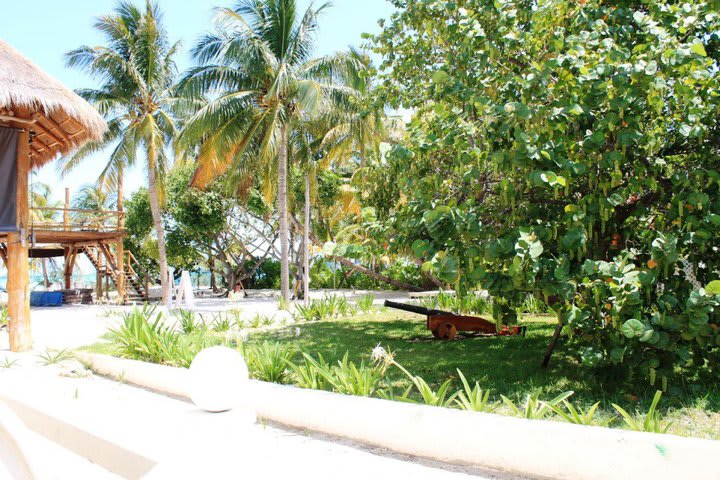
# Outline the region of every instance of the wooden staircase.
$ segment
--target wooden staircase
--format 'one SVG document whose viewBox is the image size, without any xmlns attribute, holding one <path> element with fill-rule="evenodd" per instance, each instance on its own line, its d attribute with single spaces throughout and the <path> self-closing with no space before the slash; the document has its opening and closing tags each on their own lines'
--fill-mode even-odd
<svg viewBox="0 0 720 480">
<path fill-rule="evenodd" d="M 81 247 L 81 251 L 93 265 L 99 274 L 99 278 L 109 278 L 117 288 L 119 284 L 120 274 L 124 278 L 125 292 L 125 301 L 130 301 L 147 300 L 149 295 L 148 282 L 148 275 L 133 254 L 129 250 L 124 252 L 123 272 L 118 269 L 116 256 L 108 246 L 108 245 L 102 242 Z"/>
</svg>

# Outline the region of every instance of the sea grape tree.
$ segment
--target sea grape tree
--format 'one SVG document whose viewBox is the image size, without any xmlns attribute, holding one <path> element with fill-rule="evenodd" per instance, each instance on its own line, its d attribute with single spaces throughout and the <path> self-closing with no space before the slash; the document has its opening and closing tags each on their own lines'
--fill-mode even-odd
<svg viewBox="0 0 720 480">
<path fill-rule="evenodd" d="M 579 357 L 588 366 L 624 365 L 631 372 L 654 380 L 671 376 L 679 366 L 717 362 L 720 340 L 717 279 L 720 262 L 717 241 L 720 231 L 719 95 L 718 2 L 514 0 L 393 1 L 398 10 L 371 43 L 384 60 L 379 70 L 383 82 L 378 92 L 390 106 L 414 109 L 407 142 L 388 151 L 384 162 L 371 168 L 402 172 L 391 180 L 399 187 L 385 221 L 390 225 L 389 248 L 422 258 L 425 268 L 462 291 L 479 287 L 488 289 L 495 299 L 493 316 L 500 323 L 516 322 L 516 308 L 530 292 L 544 297 L 577 342 Z M 366 185 L 368 190 L 385 188 L 381 181 Z"/>
</svg>

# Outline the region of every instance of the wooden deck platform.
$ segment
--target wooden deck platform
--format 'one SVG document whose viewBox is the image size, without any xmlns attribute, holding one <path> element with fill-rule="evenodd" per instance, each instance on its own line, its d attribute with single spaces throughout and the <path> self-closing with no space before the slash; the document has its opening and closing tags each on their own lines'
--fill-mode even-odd
<svg viewBox="0 0 720 480">
<path fill-rule="evenodd" d="M 122 242 L 126 235 L 124 227 L 124 215 L 122 211 L 106 211 L 86 210 L 69 208 L 69 194 L 66 194 L 66 208 L 47 207 L 30 209 L 30 222 L 27 233 L 29 254 L 29 258 L 47 258 L 64 257 L 63 269 L 65 289 L 71 288 L 71 280 L 78 255 L 85 255 L 97 271 L 97 294 L 99 299 L 103 294 L 103 282 L 106 293 L 110 281 L 115 285 L 123 298 L 147 298 L 148 276 L 132 253 L 123 249 Z M 0 233 L 0 260 L 7 263 L 9 235 L 5 233 Z"/>
</svg>

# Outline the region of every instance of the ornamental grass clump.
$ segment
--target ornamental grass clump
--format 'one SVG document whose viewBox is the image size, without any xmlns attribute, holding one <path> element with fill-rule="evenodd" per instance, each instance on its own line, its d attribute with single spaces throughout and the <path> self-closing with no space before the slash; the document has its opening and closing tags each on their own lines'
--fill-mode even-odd
<svg viewBox="0 0 720 480">
<path fill-rule="evenodd" d="M 329 370 L 330 366 L 325 360 L 322 354 L 318 354 L 317 359 L 303 352 L 303 359 L 302 363 L 294 363 L 288 360 L 286 361 L 287 365 L 292 371 L 292 383 L 301 388 L 320 390 L 331 390 L 333 386 L 327 381 L 326 377 L 319 372 Z"/>
<path fill-rule="evenodd" d="M 198 352 L 205 348 L 222 343 L 221 339 L 207 334 L 207 329 L 195 322 L 194 316 L 186 315 L 180 318 L 181 332 L 187 330 L 193 333 L 179 333 L 165 324 L 165 320 L 161 312 L 155 313 L 156 308 L 145 305 L 142 309 L 136 308 L 130 312 L 123 315 L 123 321 L 120 326 L 109 331 L 110 339 L 116 347 L 120 356 L 137 360 L 183 367 L 188 367 Z"/>
<path fill-rule="evenodd" d="M 288 345 L 277 342 L 271 342 L 265 341 L 258 344 L 241 343 L 240 350 L 247 363 L 249 371 L 251 377 L 259 380 L 276 383 L 285 384 L 289 382 L 292 370 L 288 365 L 296 352 Z"/>
<path fill-rule="evenodd" d="M 369 313 L 374 309 L 373 304 L 376 297 L 372 294 L 367 294 L 357 300 L 357 306 L 360 311 L 365 314 Z"/>
</svg>

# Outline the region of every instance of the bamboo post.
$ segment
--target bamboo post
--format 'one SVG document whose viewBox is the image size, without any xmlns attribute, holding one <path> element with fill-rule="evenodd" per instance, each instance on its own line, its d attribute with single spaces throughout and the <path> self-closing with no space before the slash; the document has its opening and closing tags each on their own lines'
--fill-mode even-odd
<svg viewBox="0 0 720 480">
<path fill-rule="evenodd" d="M 70 189 L 65 187 L 65 206 L 63 214 L 63 223 L 64 231 L 69 231 L 69 220 L 70 198 Z"/>
<path fill-rule="evenodd" d="M 31 321 L 30 314 L 30 287 L 27 231 L 29 220 L 28 188 L 30 165 L 30 156 L 29 133 L 25 129 L 18 134 L 17 157 L 18 166 L 17 173 L 17 223 L 18 231 L 8 233 L 8 278 L 7 283 L 8 297 L 9 331 L 10 349 L 14 352 L 29 351 L 32 347 Z"/>
</svg>

